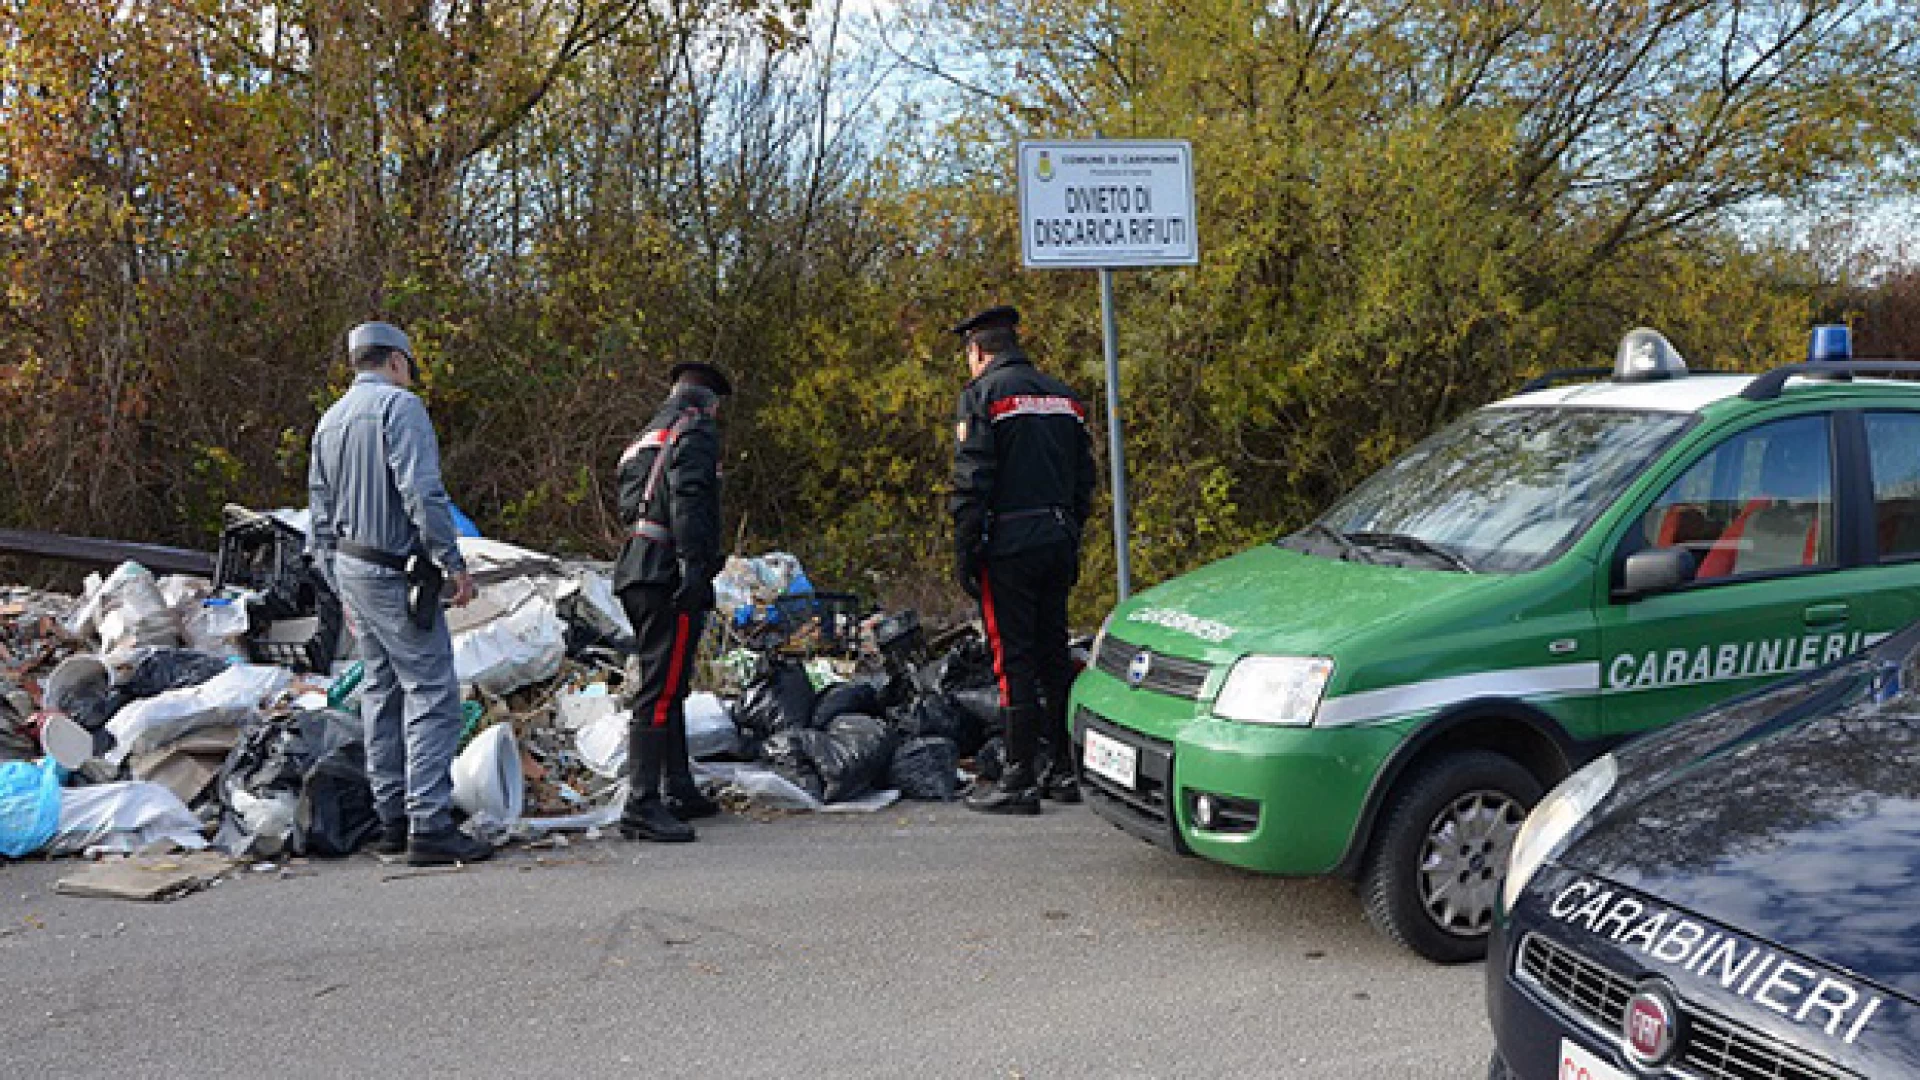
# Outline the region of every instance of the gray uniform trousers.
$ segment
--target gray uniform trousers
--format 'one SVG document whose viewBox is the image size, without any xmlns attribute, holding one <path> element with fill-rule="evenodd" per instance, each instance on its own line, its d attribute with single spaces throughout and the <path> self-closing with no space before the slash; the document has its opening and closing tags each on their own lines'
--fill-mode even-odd
<svg viewBox="0 0 1920 1080">
<path fill-rule="evenodd" d="M 449 631 L 443 614 L 437 614 L 433 625 L 424 631 L 413 622 L 407 610 L 408 583 L 403 572 L 365 562 L 343 552 L 334 560 L 335 577 L 359 644 L 364 670 L 360 703 L 367 741 L 367 762 L 375 808 L 383 823 L 399 821 L 403 812 L 415 834 L 452 828 L 450 767 L 464 723 Z"/>
</svg>

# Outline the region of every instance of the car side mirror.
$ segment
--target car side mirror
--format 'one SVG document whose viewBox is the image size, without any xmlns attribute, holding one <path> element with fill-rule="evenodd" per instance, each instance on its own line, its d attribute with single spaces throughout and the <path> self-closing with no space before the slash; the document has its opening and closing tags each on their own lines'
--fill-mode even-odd
<svg viewBox="0 0 1920 1080">
<path fill-rule="evenodd" d="M 1618 594 L 1621 598 L 1628 599 L 1671 590 L 1685 584 L 1693 579 L 1696 571 L 1696 560 L 1688 549 L 1675 547 L 1644 550 L 1628 556 L 1623 567 L 1622 584 Z"/>
</svg>

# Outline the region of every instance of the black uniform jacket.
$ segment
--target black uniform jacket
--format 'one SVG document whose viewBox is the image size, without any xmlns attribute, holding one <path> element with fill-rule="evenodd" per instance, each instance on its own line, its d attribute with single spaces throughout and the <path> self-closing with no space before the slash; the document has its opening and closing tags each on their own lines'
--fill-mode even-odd
<svg viewBox="0 0 1920 1080">
<path fill-rule="evenodd" d="M 951 504 L 958 556 L 963 566 L 980 557 L 1003 557 L 1057 543 L 1078 546 L 1091 505 L 1095 476 L 1084 403 L 1062 382 L 1037 370 L 1025 355 L 1016 351 L 999 356 L 961 392 L 956 415 L 957 446 Z"/>
<path fill-rule="evenodd" d="M 714 413 L 718 397 L 703 387 L 680 387 L 666 400 L 639 438 L 626 447 L 619 464 L 619 512 L 629 534 L 616 564 L 613 583 L 616 590 L 635 584 L 678 584 L 682 562 L 699 575 L 711 577 L 721 565 L 719 438 Z"/>
</svg>

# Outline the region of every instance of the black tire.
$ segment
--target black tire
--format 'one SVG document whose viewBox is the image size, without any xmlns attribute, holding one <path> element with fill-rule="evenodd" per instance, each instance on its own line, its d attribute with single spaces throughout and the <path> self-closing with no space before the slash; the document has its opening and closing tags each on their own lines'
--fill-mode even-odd
<svg viewBox="0 0 1920 1080">
<path fill-rule="evenodd" d="M 1515 1076 L 1507 1066 L 1497 1049 L 1490 1054 L 1487 1072 L 1487 1080 L 1516 1080 Z"/>
<path fill-rule="evenodd" d="M 1375 835 L 1361 881 L 1361 896 L 1369 920 L 1386 936 L 1426 958 L 1441 963 L 1460 963 L 1483 958 L 1507 856 L 1522 820 L 1542 796 L 1541 782 L 1511 758 L 1487 751 L 1468 751 L 1438 759 L 1405 781 L 1392 796 Z"/>
</svg>

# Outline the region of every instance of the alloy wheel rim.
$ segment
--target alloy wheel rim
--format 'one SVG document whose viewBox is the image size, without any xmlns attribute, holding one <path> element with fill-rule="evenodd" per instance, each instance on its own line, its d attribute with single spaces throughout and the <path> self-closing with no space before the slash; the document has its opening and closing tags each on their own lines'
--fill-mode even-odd
<svg viewBox="0 0 1920 1080">
<path fill-rule="evenodd" d="M 1461 937 L 1482 937 L 1491 930 L 1500 878 L 1527 811 L 1504 791 L 1476 790 L 1459 795 L 1436 815 L 1427 831 L 1420 855 L 1420 885 L 1422 905 L 1429 919 L 1444 932 Z"/>
</svg>

